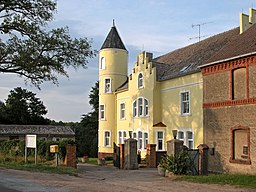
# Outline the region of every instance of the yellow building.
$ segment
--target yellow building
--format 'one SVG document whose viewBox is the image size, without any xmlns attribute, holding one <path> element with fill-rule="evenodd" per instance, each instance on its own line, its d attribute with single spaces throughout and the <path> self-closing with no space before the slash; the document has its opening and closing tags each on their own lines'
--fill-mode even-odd
<svg viewBox="0 0 256 192">
<path fill-rule="evenodd" d="M 203 111 L 202 107 L 203 95 L 203 88 L 202 75 L 198 67 L 206 62 L 208 58 L 219 50 L 237 34 L 239 34 L 238 28 L 229 31 L 209 38 L 192 45 L 176 50 L 154 59 L 152 53 L 142 52 L 138 55 L 137 60 L 129 76 L 127 75 L 128 61 L 128 53 L 119 35 L 115 26 L 113 26 L 101 48 L 99 55 L 99 142 L 99 158 L 113 155 L 113 143 L 120 144 L 130 136 L 138 140 L 138 148 L 144 157 L 146 150 L 146 144 L 156 144 L 156 151 L 166 151 L 166 141 L 173 139 L 172 129 L 178 131 L 177 138 L 184 141 L 185 145 L 190 148 L 195 148 L 200 144 L 204 142 L 203 123 Z"/>
</svg>

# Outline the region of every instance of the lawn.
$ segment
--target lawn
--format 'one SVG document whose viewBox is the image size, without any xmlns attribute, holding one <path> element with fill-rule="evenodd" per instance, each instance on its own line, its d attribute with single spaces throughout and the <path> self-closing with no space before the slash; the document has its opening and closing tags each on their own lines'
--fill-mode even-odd
<svg viewBox="0 0 256 192">
<path fill-rule="evenodd" d="M 217 184 L 226 184 L 239 186 L 244 187 L 252 188 L 256 188 L 256 175 L 238 174 L 211 174 L 207 176 L 183 176 L 176 179 L 179 180 L 183 180 L 187 181 L 200 183 Z"/>
</svg>

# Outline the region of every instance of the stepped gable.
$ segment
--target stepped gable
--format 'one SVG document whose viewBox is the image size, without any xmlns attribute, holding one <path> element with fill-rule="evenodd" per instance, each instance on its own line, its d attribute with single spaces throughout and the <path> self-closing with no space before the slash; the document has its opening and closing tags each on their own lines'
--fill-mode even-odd
<svg viewBox="0 0 256 192">
<path fill-rule="evenodd" d="M 239 27 L 216 35 L 208 38 L 197 43 L 178 49 L 154 59 L 155 62 L 160 63 L 168 64 L 168 67 L 163 67 L 157 64 L 155 65 L 158 69 L 157 76 L 158 81 L 166 80 L 198 72 L 200 71 L 199 66 L 206 63 L 209 59 L 211 57 L 217 52 L 221 49 L 227 44 L 239 36 Z"/>
</svg>

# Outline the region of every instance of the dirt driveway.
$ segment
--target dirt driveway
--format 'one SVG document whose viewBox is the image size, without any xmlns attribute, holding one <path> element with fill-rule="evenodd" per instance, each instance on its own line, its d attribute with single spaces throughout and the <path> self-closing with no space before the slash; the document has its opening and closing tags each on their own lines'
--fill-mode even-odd
<svg viewBox="0 0 256 192">
<path fill-rule="evenodd" d="M 0 168 L 0 185 L 23 192 L 79 192 L 83 191 L 94 192 L 150 192 L 148 191 L 157 192 L 171 191 L 178 192 L 187 192 L 185 191 L 194 192 L 214 192 L 218 191 L 225 192 L 251 192 L 256 190 L 239 188 L 228 186 L 200 184 L 192 183 L 181 181 L 174 181 L 173 179 L 161 177 L 157 175 L 157 170 L 155 169 L 142 168 L 138 170 L 119 170 L 111 166 L 103 166 L 105 167 L 88 165 L 78 165 L 78 167 L 83 172 L 78 177 L 65 175 L 51 174 L 31 172 L 6 169 Z"/>
</svg>

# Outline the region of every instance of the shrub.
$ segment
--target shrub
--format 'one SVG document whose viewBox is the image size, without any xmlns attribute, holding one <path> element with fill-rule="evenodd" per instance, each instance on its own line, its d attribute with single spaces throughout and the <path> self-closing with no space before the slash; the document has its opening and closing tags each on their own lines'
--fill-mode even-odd
<svg viewBox="0 0 256 192">
<path fill-rule="evenodd" d="M 189 174 L 189 159 L 188 154 L 182 151 L 177 155 L 176 156 L 170 155 L 171 156 L 167 155 L 163 156 L 160 161 L 159 166 L 162 167 L 168 171 L 171 172 L 176 175 L 180 175 Z"/>
</svg>

